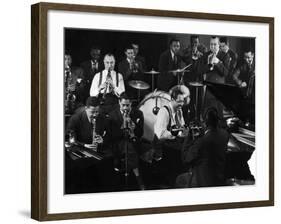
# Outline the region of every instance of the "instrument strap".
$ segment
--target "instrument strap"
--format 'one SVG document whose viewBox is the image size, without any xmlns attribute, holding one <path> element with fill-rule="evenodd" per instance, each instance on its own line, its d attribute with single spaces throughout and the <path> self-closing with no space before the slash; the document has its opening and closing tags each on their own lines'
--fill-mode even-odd
<svg viewBox="0 0 281 224">
<path fill-rule="evenodd" d="M 116 72 L 116 87 L 118 87 L 119 83 L 119 74 L 120 73 Z"/>
<path fill-rule="evenodd" d="M 169 130 L 171 126 L 171 120 L 173 119 L 171 109 L 166 105 L 164 105 L 164 108 L 166 108 L 169 114 L 169 121 L 167 130 Z"/>
<path fill-rule="evenodd" d="M 97 86 L 100 86 L 102 81 L 102 71 L 100 72 L 99 85 Z"/>
</svg>

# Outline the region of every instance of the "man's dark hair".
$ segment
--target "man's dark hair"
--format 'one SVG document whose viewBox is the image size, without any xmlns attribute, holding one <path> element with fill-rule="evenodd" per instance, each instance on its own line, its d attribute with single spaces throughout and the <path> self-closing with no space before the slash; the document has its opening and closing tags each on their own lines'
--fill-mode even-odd
<svg viewBox="0 0 281 224">
<path fill-rule="evenodd" d="M 249 47 L 245 49 L 244 52 L 245 53 L 249 53 L 250 51 L 252 55 L 253 54 L 255 53 L 253 49 L 254 48 Z"/>
<path fill-rule="evenodd" d="M 180 42 L 180 40 L 175 38 L 173 38 L 169 41 L 169 45 L 170 47 L 172 43 L 175 42 Z"/>
<path fill-rule="evenodd" d="M 219 41 L 222 43 L 225 43 L 227 46 L 229 44 L 228 39 L 227 37 L 220 37 Z"/>
<path fill-rule="evenodd" d="M 71 52 L 68 48 L 66 51 L 65 49 L 65 55 L 70 55 L 71 57 Z"/>
<path fill-rule="evenodd" d="M 125 46 L 124 50 L 125 52 L 129 49 L 133 49 L 132 50 L 134 49 L 132 44 L 129 44 Z"/>
<path fill-rule="evenodd" d="M 122 101 L 123 99 L 126 100 L 131 100 L 131 97 L 125 92 L 121 93 L 121 95 L 119 97 L 119 101 Z"/>
<path fill-rule="evenodd" d="M 209 107 L 206 112 L 205 115 L 205 121 L 207 126 L 210 127 L 217 128 L 219 120 L 219 118 L 217 110 L 215 107 Z"/>
<path fill-rule="evenodd" d="M 86 107 L 90 107 L 91 106 L 96 107 L 100 105 L 100 101 L 99 100 L 97 97 L 91 97 L 91 96 L 87 98 L 86 103 Z"/>
<path fill-rule="evenodd" d="M 90 51 L 95 50 L 93 49 L 100 50 L 101 52 L 101 47 L 98 45 L 92 45 L 90 49 Z"/>
<path fill-rule="evenodd" d="M 221 39 L 217 36 L 211 36 L 211 39 L 216 39 L 220 40 Z"/>
<path fill-rule="evenodd" d="M 178 95 L 183 95 L 184 94 L 180 88 L 179 86 L 176 86 L 172 88 L 171 91 L 171 98 L 175 100 L 177 99 Z"/>
<path fill-rule="evenodd" d="M 190 38 L 191 43 L 193 39 L 199 39 L 199 36 L 197 35 L 191 35 Z"/>
</svg>

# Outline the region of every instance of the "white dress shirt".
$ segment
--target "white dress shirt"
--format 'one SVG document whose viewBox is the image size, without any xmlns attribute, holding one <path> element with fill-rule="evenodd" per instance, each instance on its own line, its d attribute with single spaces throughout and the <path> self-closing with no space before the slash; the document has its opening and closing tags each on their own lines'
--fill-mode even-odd
<svg viewBox="0 0 281 224">
<path fill-rule="evenodd" d="M 110 73 L 113 83 L 114 88 L 114 92 L 118 94 L 119 95 L 125 91 L 124 82 L 122 74 L 118 73 L 118 86 L 116 86 L 117 82 L 116 81 L 116 71 L 112 70 Z M 93 79 L 90 90 L 90 96 L 92 96 L 96 97 L 101 93 L 103 94 L 105 90 L 106 89 L 104 89 L 99 92 L 100 75 L 100 71 L 99 73 L 96 73 Z M 103 70 L 102 73 L 102 78 L 101 85 L 106 81 L 107 73 L 108 75 L 108 70 Z"/>
<path fill-rule="evenodd" d="M 156 121 L 154 127 L 154 132 L 158 138 L 159 139 L 170 139 L 172 136 L 171 132 L 168 130 L 167 129 L 170 119 L 169 113 L 165 107 L 162 107 L 159 111 L 157 115 Z M 168 106 L 172 116 L 170 124 L 172 126 L 176 124 L 176 115 L 177 113 L 172 107 L 170 102 Z M 184 119 L 182 115 L 182 112 L 181 109 L 179 113 L 181 113 L 179 120 L 181 126 L 183 126 L 185 124 Z"/>
</svg>

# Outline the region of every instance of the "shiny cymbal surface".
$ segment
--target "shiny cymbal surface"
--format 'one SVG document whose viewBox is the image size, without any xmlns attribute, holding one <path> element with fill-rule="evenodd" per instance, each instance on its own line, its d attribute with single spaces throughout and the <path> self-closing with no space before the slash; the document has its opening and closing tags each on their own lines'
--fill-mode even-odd
<svg viewBox="0 0 281 224">
<path fill-rule="evenodd" d="M 143 73 L 145 74 L 160 74 L 160 72 L 153 70 L 149 71 Z"/>
<path fill-rule="evenodd" d="M 205 85 L 203 83 L 199 82 L 189 82 L 188 84 L 191 86 L 199 87 L 203 87 Z"/>
<path fill-rule="evenodd" d="M 137 89 L 143 90 L 145 89 L 149 89 L 150 87 L 150 85 L 143 81 L 139 80 L 131 80 L 130 82 L 129 80 L 129 85 L 134 88 Z"/>
<path fill-rule="evenodd" d="M 177 70 L 173 70 L 167 71 L 170 73 L 183 73 L 190 72 L 190 70 L 189 70 L 175 69 Z"/>
</svg>

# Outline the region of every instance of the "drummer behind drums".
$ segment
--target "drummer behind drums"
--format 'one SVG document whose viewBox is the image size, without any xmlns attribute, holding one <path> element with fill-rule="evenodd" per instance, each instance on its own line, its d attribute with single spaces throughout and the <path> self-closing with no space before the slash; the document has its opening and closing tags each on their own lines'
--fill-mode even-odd
<svg viewBox="0 0 281 224">
<path fill-rule="evenodd" d="M 153 147 L 155 151 L 155 161 L 161 161 L 161 170 L 163 177 L 167 178 L 165 184 L 167 184 L 171 187 L 173 187 L 176 176 L 181 172 L 183 168 L 182 166 L 180 149 L 182 148 L 183 141 L 185 137 L 189 136 L 189 129 L 186 125 L 187 121 L 183 118 L 187 117 L 183 113 L 182 108 L 185 104 L 189 104 L 190 100 L 190 94 L 188 88 L 184 86 L 174 86 L 170 92 L 171 96 L 171 100 L 168 105 L 162 107 L 159 111 L 157 115 L 156 122 L 154 126 L 154 132 Z"/>
<path fill-rule="evenodd" d="M 117 105 L 118 107 L 118 98 L 121 94 L 121 93 L 125 92 L 125 88 L 122 74 L 118 73 L 119 72 L 114 71 L 115 64 L 115 60 L 114 55 L 110 54 L 106 54 L 104 58 L 104 63 L 105 69 L 102 71 L 96 74 L 93 79 L 90 90 L 90 96 L 99 97 L 102 102 L 102 111 L 106 114 L 110 113 Z"/>
</svg>

